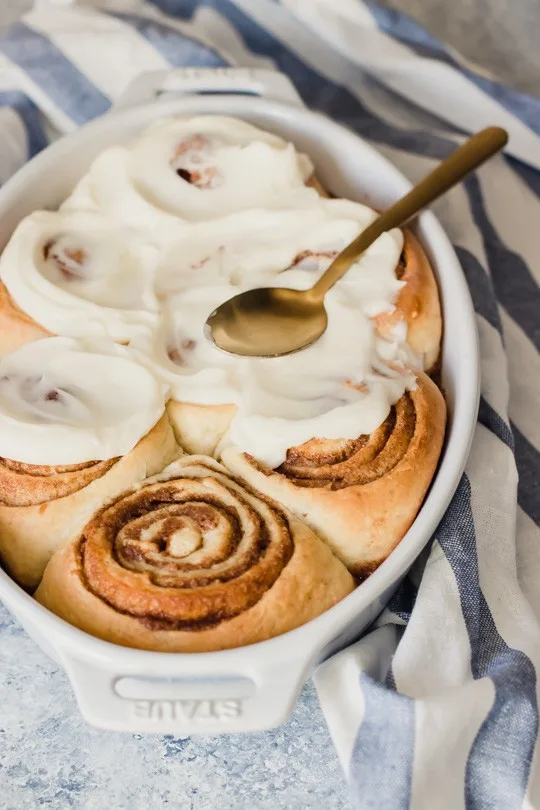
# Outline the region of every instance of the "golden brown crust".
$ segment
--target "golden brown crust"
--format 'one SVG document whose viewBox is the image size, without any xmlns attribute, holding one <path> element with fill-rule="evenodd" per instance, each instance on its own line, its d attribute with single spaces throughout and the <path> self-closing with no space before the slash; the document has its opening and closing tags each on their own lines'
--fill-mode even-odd
<svg viewBox="0 0 540 810">
<path fill-rule="evenodd" d="M 42 327 L 16 305 L 4 284 L 0 280 L 0 358 L 26 344 L 53 335 L 43 327 Z"/>
<path fill-rule="evenodd" d="M 184 457 L 165 473 L 166 479 L 155 481 L 124 495 L 103 509 L 89 522 L 78 539 L 57 552 L 50 561 L 35 598 L 62 617 L 85 630 L 113 642 L 145 649 L 191 652 L 228 648 L 261 641 L 291 629 L 313 618 L 352 591 L 354 583 L 344 567 L 312 531 L 279 508 L 254 496 L 229 477 L 214 460 L 200 456 Z"/>
<path fill-rule="evenodd" d="M 404 244 L 401 258 L 396 271 L 397 278 L 406 283 L 399 292 L 393 313 L 383 313 L 375 318 L 378 331 L 385 337 L 391 337 L 391 331 L 400 320 L 404 319 L 407 324 L 407 340 L 412 349 L 423 358 L 425 371 L 430 374 L 435 370 L 440 351 L 442 328 L 442 319 L 437 284 L 429 261 L 419 242 L 409 229 L 404 229 Z"/>
<path fill-rule="evenodd" d="M 4 500 L 0 505 L 0 558 L 15 580 L 31 591 L 37 586 L 50 556 L 56 548 L 76 536 L 94 511 L 111 498 L 149 475 L 155 473 L 174 460 L 180 452 L 166 414 L 129 454 L 121 458 L 72 468 L 55 475 L 54 468 L 19 464 L 11 462 L 0 464 L 0 486 Z"/>
<path fill-rule="evenodd" d="M 116 463 L 117 459 L 112 459 L 104 461 L 93 461 L 78 465 L 60 466 L 31 465 L 0 457 L 0 504 L 7 506 L 28 506 L 45 503 L 71 494 L 81 489 L 104 474 Z"/>
<path fill-rule="evenodd" d="M 227 447 L 221 457 L 225 465 L 255 489 L 285 505 L 317 532 L 356 576 L 367 576 L 382 562 L 400 541 L 412 523 L 421 505 L 434 474 L 444 438 L 446 410 L 442 394 L 426 374 L 419 374 L 415 390 L 403 396 L 383 425 L 370 436 L 361 436 L 355 441 L 314 439 L 288 451 L 286 462 L 276 471 L 261 467 L 252 458 L 236 449 Z"/>
</svg>

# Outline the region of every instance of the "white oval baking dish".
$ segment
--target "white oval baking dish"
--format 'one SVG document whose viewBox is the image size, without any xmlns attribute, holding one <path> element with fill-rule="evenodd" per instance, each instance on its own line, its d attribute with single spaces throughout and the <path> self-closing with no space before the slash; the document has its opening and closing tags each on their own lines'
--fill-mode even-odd
<svg viewBox="0 0 540 810">
<path fill-rule="evenodd" d="M 0 597 L 34 640 L 65 668 L 86 721 L 102 728 L 135 732 L 166 732 L 179 734 L 254 731 L 278 725 L 289 716 L 299 692 L 314 665 L 356 638 L 381 610 L 437 526 L 457 486 L 467 458 L 477 414 L 479 380 L 477 339 L 473 307 L 462 271 L 446 235 L 431 212 L 423 214 L 416 229 L 438 277 L 444 312 L 443 383 L 449 410 L 447 438 L 439 469 L 422 509 L 402 542 L 378 570 L 348 597 L 309 624 L 272 640 L 235 650 L 198 654 L 173 654 L 133 650 L 99 640 L 69 625 L 39 605 L 0 569 Z M 161 116 L 212 113 L 243 117 L 290 140 L 313 158 L 318 178 L 336 195 L 367 202 L 374 207 L 385 208 L 411 185 L 390 163 L 352 132 L 321 115 L 304 109 L 294 89 L 285 77 L 268 71 L 223 69 L 213 70 L 188 69 L 143 76 L 128 90 L 119 108 L 44 150 L 0 190 L 0 249 L 5 245 L 19 220 L 37 208 L 57 208 L 101 149 L 127 139 Z"/>
</svg>

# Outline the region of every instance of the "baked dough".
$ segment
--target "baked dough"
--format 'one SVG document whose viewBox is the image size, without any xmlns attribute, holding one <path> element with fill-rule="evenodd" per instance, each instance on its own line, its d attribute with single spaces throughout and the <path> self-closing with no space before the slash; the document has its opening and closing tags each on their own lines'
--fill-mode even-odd
<svg viewBox="0 0 540 810">
<path fill-rule="evenodd" d="M 118 644 L 143 649 L 174 652 L 199 652 L 230 648 L 259 642 L 298 627 L 322 613 L 354 590 L 354 580 L 331 551 L 307 526 L 270 502 L 258 498 L 230 476 L 220 464 L 205 456 L 183 457 L 159 475 L 121 497 L 97 513 L 73 542 L 57 551 L 49 562 L 35 598 L 62 618 L 93 635 Z"/>
<path fill-rule="evenodd" d="M 78 534 L 94 512 L 106 502 L 127 488 L 162 469 L 182 453 L 176 443 L 167 415 L 164 415 L 151 431 L 143 437 L 129 454 L 120 458 L 69 467 L 51 467 L 23 464 L 0 458 L 0 557 L 5 568 L 16 581 L 28 590 L 32 590 L 38 585 L 46 565 L 54 550 Z"/>
<path fill-rule="evenodd" d="M 415 518 L 434 475 L 444 438 L 446 410 L 443 396 L 433 381 L 426 374 L 419 374 L 416 389 L 404 395 L 392 409 L 386 421 L 371 435 L 349 440 L 315 438 L 288 451 L 286 461 L 276 471 L 263 467 L 248 455 L 233 447 L 226 448 L 222 454 L 223 463 L 256 490 L 286 506 L 322 537 L 355 576 L 364 577 L 373 572 L 401 540 Z"/>
</svg>

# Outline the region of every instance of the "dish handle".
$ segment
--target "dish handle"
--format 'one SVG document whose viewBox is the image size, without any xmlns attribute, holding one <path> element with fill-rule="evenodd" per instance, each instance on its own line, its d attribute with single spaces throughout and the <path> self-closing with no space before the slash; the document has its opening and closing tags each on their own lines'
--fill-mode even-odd
<svg viewBox="0 0 540 810">
<path fill-rule="evenodd" d="M 126 669 L 121 674 L 104 663 L 79 658 L 65 651 L 61 662 L 68 674 L 82 714 L 88 723 L 102 729 L 140 733 L 167 733 L 182 736 L 192 735 L 258 731 L 278 726 L 287 719 L 308 676 L 312 664 L 311 655 L 289 660 L 267 661 L 265 665 L 253 661 L 253 655 L 244 657 L 245 667 L 240 663 L 224 669 L 210 655 L 206 662 L 185 661 L 192 656 L 183 656 L 175 663 L 168 661 L 166 669 L 156 661 L 159 675 L 141 674 L 140 668 Z M 239 660 L 235 653 L 233 661 Z"/>
<path fill-rule="evenodd" d="M 303 103 L 296 89 L 288 77 L 280 72 L 264 69 L 240 68 L 207 68 L 187 67 L 168 70 L 143 73 L 132 81 L 112 106 L 112 111 L 147 102 L 171 95 L 204 93 L 253 95 L 302 107 Z"/>
</svg>

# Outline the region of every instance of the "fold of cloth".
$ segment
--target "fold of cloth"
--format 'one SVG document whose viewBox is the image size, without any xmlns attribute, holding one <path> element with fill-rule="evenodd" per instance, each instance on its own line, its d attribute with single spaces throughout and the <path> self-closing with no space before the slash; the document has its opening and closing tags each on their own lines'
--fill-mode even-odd
<svg viewBox="0 0 540 810">
<path fill-rule="evenodd" d="M 377 622 L 362 639 L 321 666 L 315 674 L 316 688 L 357 807 L 381 810 L 485 808 L 503 810 L 540 806 L 538 671 L 540 664 L 540 367 L 540 227 L 540 101 L 506 89 L 492 77 L 481 74 L 404 16 L 358 0 L 250 0 L 88 0 L 80 3 L 41 1 L 19 23 L 0 36 L 0 126 L 3 148 L 0 160 L 1 181 L 52 138 L 104 112 L 140 72 L 182 65 L 275 67 L 290 76 L 306 104 L 353 128 L 388 157 L 414 182 L 459 144 L 465 133 L 494 122 L 510 129 L 511 141 L 508 153 L 493 160 L 434 207 L 458 253 L 472 293 L 481 345 L 482 389 L 479 421 L 465 474 L 427 553 L 423 555 Z"/>
</svg>

